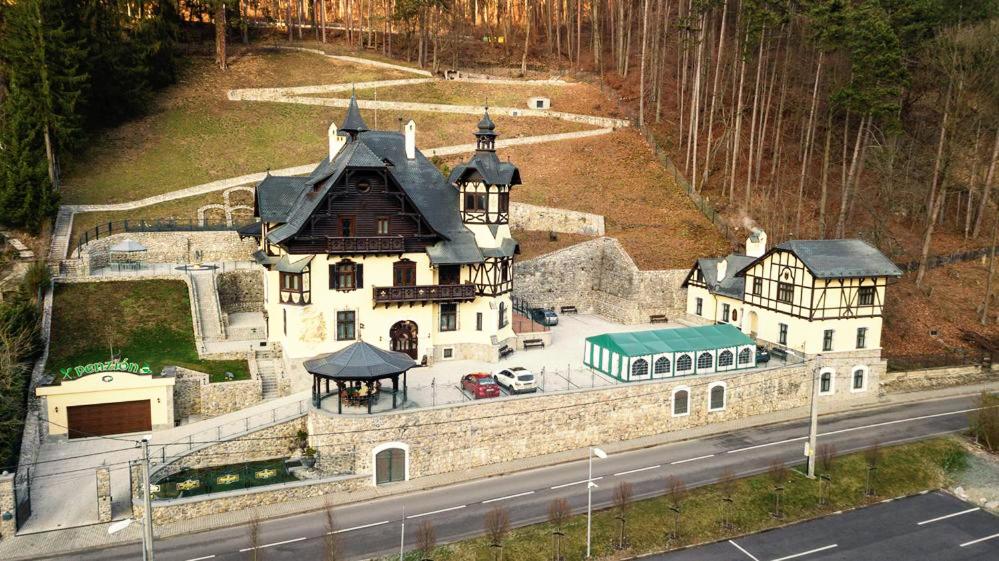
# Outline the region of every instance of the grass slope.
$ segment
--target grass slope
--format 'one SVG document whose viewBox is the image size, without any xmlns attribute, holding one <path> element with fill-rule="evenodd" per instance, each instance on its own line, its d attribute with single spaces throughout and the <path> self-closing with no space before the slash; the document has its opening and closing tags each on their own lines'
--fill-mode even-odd
<svg viewBox="0 0 999 561">
<path fill-rule="evenodd" d="M 196 351 L 188 290 L 184 282 L 167 280 L 145 280 L 116 282 L 57 284 L 53 302 L 51 343 L 48 364 L 51 372 L 56 373 L 61 368 L 107 360 L 109 356 L 109 342 L 113 340 L 116 355 L 140 363 L 147 362 L 157 374 L 164 366 L 177 365 L 210 374 L 212 381 L 221 381 L 226 371 L 232 372 L 238 380 L 249 377 L 247 361 L 235 360 L 214 361 L 200 359 Z"/>
<path fill-rule="evenodd" d="M 615 560 L 753 533 L 792 522 L 826 515 L 836 511 L 871 504 L 884 498 L 910 494 L 944 485 L 949 479 L 948 470 L 965 465 L 964 450 L 955 439 L 939 439 L 883 449 L 876 480 L 877 497 L 864 497 L 866 470 L 864 455 L 854 454 L 837 458 L 832 470 L 831 498 L 825 506 L 818 506 L 818 484 L 797 473 L 789 473 L 782 502 L 783 517 L 777 520 L 770 515 L 774 508 L 773 483 L 767 474 L 736 481 L 732 504 L 728 514 L 732 528 L 723 528 L 722 494 L 715 484 L 690 491 L 681 504 L 680 539 L 669 539 L 667 534 L 673 530 L 673 516 L 668 499 L 663 497 L 634 502 L 626 515 L 627 541 L 630 546 L 623 550 L 615 549 L 619 525 L 615 510 L 600 511 L 593 515 L 593 554 L 596 559 Z M 518 561 L 547 561 L 551 559 L 551 526 L 545 522 L 513 530 L 505 543 L 503 558 Z M 493 559 L 493 551 L 485 537 L 439 547 L 432 558 L 436 561 L 485 561 Z M 573 517 L 564 526 L 563 556 L 567 559 L 583 559 L 585 552 L 586 517 L 582 515 Z M 406 556 L 407 561 L 419 559 L 416 553 Z"/>
</svg>

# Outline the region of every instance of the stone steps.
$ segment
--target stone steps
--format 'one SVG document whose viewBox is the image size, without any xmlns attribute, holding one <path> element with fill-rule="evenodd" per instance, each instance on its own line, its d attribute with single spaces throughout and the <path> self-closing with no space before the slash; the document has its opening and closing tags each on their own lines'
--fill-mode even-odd
<svg viewBox="0 0 999 561">
<path fill-rule="evenodd" d="M 262 399 L 267 400 L 279 397 L 278 370 L 278 362 L 279 358 L 274 351 L 256 351 L 255 356 L 257 362 L 258 374 L 261 380 L 262 390 Z"/>
<path fill-rule="evenodd" d="M 70 241 L 72 224 L 74 213 L 71 208 L 64 207 L 60 207 L 56 217 L 49 253 L 49 258 L 55 260 L 61 260 L 66 257 L 68 250 Z"/>
<path fill-rule="evenodd" d="M 194 285 L 198 304 L 198 308 L 203 338 L 207 341 L 219 341 L 224 340 L 221 323 L 221 315 L 218 297 L 213 284 L 212 273 L 195 273 L 190 276 Z"/>
</svg>

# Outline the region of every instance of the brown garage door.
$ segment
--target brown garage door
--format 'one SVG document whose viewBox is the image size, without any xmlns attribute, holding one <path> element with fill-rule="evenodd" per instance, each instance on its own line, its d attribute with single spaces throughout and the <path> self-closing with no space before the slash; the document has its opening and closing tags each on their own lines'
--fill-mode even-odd
<svg viewBox="0 0 999 561">
<path fill-rule="evenodd" d="M 68 417 L 69 438 L 79 438 L 114 434 L 138 432 L 151 430 L 151 409 L 149 400 L 134 401 L 91 405 L 74 406 L 68 407 L 67 413 Z"/>
</svg>

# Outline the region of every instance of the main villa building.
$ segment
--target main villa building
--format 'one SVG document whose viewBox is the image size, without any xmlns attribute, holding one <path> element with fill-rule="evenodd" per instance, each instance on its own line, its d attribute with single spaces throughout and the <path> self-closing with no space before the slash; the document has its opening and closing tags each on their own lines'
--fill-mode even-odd
<svg viewBox="0 0 999 561">
<path fill-rule="evenodd" d="M 519 248 L 509 228 L 509 200 L 511 187 L 520 183 L 519 171 L 513 164 L 499 161 L 495 152 L 495 126 L 486 111 L 478 125 L 476 151 L 469 161 L 456 167 L 447 179 L 416 147 L 416 124 L 411 120 L 401 132 L 369 130 L 361 116 L 356 99 L 352 97 L 342 126 L 330 125 L 328 155 L 308 177 L 267 176 L 256 188 L 255 212 L 261 223 L 256 261 L 266 267 L 264 292 L 269 341 L 279 342 L 288 356 L 304 357 L 338 350 L 359 340 L 404 353 L 421 362 L 450 359 L 496 360 L 500 348 L 514 341 L 510 292 L 513 284 L 513 259 Z"/>
</svg>

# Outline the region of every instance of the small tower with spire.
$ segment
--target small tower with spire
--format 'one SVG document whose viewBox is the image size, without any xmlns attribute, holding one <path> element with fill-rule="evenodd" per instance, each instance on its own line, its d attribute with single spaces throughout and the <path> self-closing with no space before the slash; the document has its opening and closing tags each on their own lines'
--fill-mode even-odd
<svg viewBox="0 0 999 561">
<path fill-rule="evenodd" d="M 495 131 L 495 125 L 488 113 L 488 107 L 486 107 L 482 118 L 478 124 L 478 130 L 475 134 L 477 151 L 482 151 L 495 152 L 495 140 L 498 135 Z"/>
<path fill-rule="evenodd" d="M 370 130 L 361 116 L 357 102 L 356 93 L 352 92 L 347 111 L 343 124 L 339 128 L 340 131 L 348 134 L 351 140 L 355 140 L 359 133 Z"/>
</svg>

